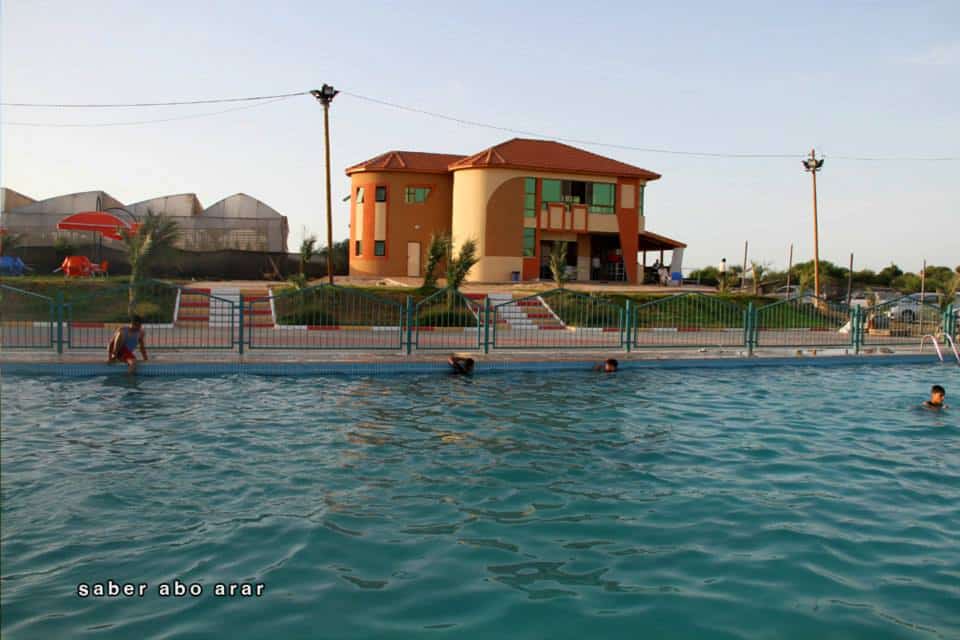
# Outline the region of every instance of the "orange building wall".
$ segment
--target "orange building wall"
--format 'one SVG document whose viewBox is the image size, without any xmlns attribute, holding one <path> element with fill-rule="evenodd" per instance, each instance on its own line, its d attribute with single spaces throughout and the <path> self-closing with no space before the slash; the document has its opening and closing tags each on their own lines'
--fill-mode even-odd
<svg viewBox="0 0 960 640">
<path fill-rule="evenodd" d="M 498 187 L 491 196 L 486 207 L 487 216 L 485 245 L 485 256 L 502 256 L 521 257 L 523 250 L 523 238 L 524 218 L 523 213 L 524 191 L 524 178 L 518 177 L 510 179 Z"/>
<path fill-rule="evenodd" d="M 403 172 L 359 172 L 351 175 L 351 194 L 349 270 L 351 276 L 389 277 L 387 276 L 407 276 L 407 242 L 420 242 L 420 264 L 422 277 L 426 251 L 432 233 L 450 233 L 452 221 L 452 175 Z M 377 185 L 387 188 L 385 256 L 374 256 L 374 240 L 376 209 L 375 194 Z M 405 187 L 431 187 L 430 195 L 423 204 L 406 204 L 404 197 Z M 355 226 L 357 206 L 363 206 L 363 233 Z M 355 202 L 358 187 L 364 187 L 364 202 L 360 205 Z M 361 256 L 355 256 L 355 242 L 361 238 Z"/>
</svg>

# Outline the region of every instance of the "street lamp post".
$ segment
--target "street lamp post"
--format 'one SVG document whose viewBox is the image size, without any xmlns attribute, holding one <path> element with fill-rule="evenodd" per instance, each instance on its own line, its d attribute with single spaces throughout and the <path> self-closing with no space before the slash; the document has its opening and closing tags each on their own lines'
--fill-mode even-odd
<svg viewBox="0 0 960 640">
<path fill-rule="evenodd" d="M 321 89 L 309 92 L 323 105 L 324 113 L 324 135 L 325 157 L 326 199 L 327 234 L 327 267 L 329 284 L 334 285 L 333 260 L 332 217 L 331 184 L 330 155 L 329 122 L 329 106 L 333 99 L 339 92 L 327 84 L 323 84 Z"/>
<path fill-rule="evenodd" d="M 823 165 L 825 160 L 816 158 L 814 149 L 812 149 L 809 158 L 803 161 L 804 166 L 806 171 L 811 173 L 812 177 L 813 193 L 813 214 L 814 236 L 814 297 L 819 300 L 820 294 L 819 263 L 818 213 L 817 208 L 817 196 L 816 175 Z"/>
<path fill-rule="evenodd" d="M 726 258 L 722 258 L 719 268 L 720 280 L 720 291 L 725 293 L 726 287 L 726 279 L 727 263 Z"/>
</svg>

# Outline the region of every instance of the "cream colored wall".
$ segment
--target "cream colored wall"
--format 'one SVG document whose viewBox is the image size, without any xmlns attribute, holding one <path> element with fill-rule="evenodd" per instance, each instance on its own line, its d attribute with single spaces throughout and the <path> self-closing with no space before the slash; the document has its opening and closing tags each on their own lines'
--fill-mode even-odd
<svg viewBox="0 0 960 640">
<path fill-rule="evenodd" d="M 487 205 L 494 191 L 511 178 L 524 177 L 617 183 L 617 178 L 613 176 L 587 176 L 576 174 L 548 173 L 528 170 L 483 168 L 458 170 L 453 173 L 453 192 L 452 235 L 455 251 L 465 239 L 473 238 L 477 243 L 478 262 L 468 274 L 467 280 L 473 282 L 509 281 L 512 271 L 522 271 L 522 256 L 487 256 L 485 246 Z M 588 224 L 589 231 L 599 231 L 618 232 L 616 215 L 590 214 Z M 536 226 L 537 218 L 524 220 L 524 226 Z"/>
<path fill-rule="evenodd" d="M 378 241 L 382 240 L 386 240 L 386 203 L 378 202 L 375 205 L 374 240 Z"/>
</svg>

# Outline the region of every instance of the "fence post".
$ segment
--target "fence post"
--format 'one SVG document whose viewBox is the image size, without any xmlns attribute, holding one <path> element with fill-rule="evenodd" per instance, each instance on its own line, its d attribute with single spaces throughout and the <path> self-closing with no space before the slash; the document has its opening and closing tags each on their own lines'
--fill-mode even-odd
<svg viewBox="0 0 960 640">
<path fill-rule="evenodd" d="M 627 353 L 631 353 L 632 331 L 632 327 L 633 311 L 632 300 L 628 298 L 623 313 L 625 313 L 625 317 L 621 323 L 624 327 L 626 333 L 625 338 L 625 350 Z"/>
<path fill-rule="evenodd" d="M 751 358 L 754 354 L 754 348 L 756 341 L 756 311 L 753 302 L 749 302 L 745 312 L 746 316 L 744 321 L 745 329 L 746 345 L 748 354 Z"/>
<path fill-rule="evenodd" d="M 244 317 L 244 297 L 241 292 L 239 295 L 239 307 L 238 316 L 239 320 L 238 337 L 239 346 L 238 347 L 240 356 L 244 353 L 244 343 L 245 339 L 244 324 L 245 326 Z"/>
<path fill-rule="evenodd" d="M 942 330 L 944 334 L 952 337 L 955 333 L 956 327 L 955 325 L 956 321 L 954 304 L 950 303 L 942 315 Z"/>
<path fill-rule="evenodd" d="M 853 340 L 854 352 L 858 356 L 860 352 L 862 343 L 861 327 L 862 328 L 861 316 L 862 310 L 858 307 L 854 307 L 851 311 L 851 331 Z"/>
<path fill-rule="evenodd" d="M 57 353 L 62 355 L 63 351 L 63 323 L 64 315 L 63 311 L 64 305 L 64 297 L 62 291 L 57 291 L 56 298 L 56 331 Z"/>
<path fill-rule="evenodd" d="M 406 354 L 410 355 L 412 351 L 412 325 L 414 310 L 412 296 L 406 296 Z"/>
<path fill-rule="evenodd" d="M 489 354 L 489 342 L 491 310 L 491 302 L 490 302 L 489 294 L 485 297 L 484 320 L 484 353 Z"/>
</svg>

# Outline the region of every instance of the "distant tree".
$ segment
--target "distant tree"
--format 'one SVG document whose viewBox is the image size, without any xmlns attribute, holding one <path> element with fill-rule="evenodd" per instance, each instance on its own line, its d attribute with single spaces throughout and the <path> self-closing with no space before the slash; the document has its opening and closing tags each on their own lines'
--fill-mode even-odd
<svg viewBox="0 0 960 640">
<path fill-rule="evenodd" d="M 299 262 L 299 275 L 306 277 L 306 267 L 313 257 L 315 253 L 317 239 L 315 235 L 309 235 L 303 239 L 300 247 Z"/>
<path fill-rule="evenodd" d="M 753 275 L 753 291 L 754 295 L 760 295 L 762 288 L 762 281 L 764 276 L 767 271 L 767 267 L 765 264 L 757 262 L 752 262 L 751 267 Z"/>
<path fill-rule="evenodd" d="M 569 243 L 566 241 L 555 241 L 553 245 L 549 258 L 549 266 L 555 285 L 559 288 L 563 288 L 568 279 L 567 272 L 567 256 Z"/>
</svg>

